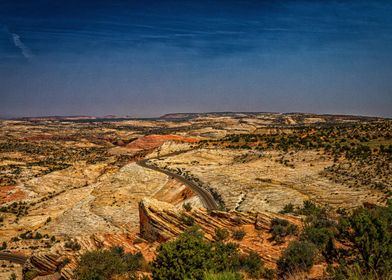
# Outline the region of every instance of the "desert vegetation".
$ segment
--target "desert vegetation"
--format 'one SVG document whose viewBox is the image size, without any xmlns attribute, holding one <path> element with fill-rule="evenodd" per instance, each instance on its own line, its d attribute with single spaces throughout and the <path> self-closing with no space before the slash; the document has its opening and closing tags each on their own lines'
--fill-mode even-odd
<svg viewBox="0 0 392 280">
<path fill-rule="evenodd" d="M 355 210 L 350 214 L 342 213 L 337 215 L 326 208 L 321 208 L 310 202 L 306 202 L 302 208 L 294 209 L 292 213 L 304 215 L 305 225 L 299 237 L 299 241 L 292 241 L 278 262 L 278 270 L 281 275 L 294 274 L 302 270 L 308 271 L 316 261 L 320 259 L 328 264 L 327 273 L 337 279 L 387 279 L 391 276 L 390 263 L 392 259 L 391 241 L 392 235 L 391 225 L 392 203 L 390 200 L 385 207 L 376 206 L 369 208 L 362 207 Z"/>
<path fill-rule="evenodd" d="M 100 280 L 108 279 L 120 275 L 128 277 L 128 279 L 144 279 L 138 277 L 137 272 L 141 270 L 145 266 L 145 261 L 141 253 L 132 254 L 130 253 L 125 253 L 122 247 L 113 247 L 106 250 L 101 250 L 88 252 L 83 255 L 82 256 L 75 271 L 75 275 L 78 279 L 85 280 L 90 280 L 95 279 Z"/>
<path fill-rule="evenodd" d="M 171 115 L 160 119 L 93 119 L 89 120 L 29 119 L 0 121 L 0 249 L 4 252 L 16 252 L 27 256 L 55 252 L 70 260 L 58 269 L 65 278 L 73 274 L 82 279 L 110 279 L 109 274 L 132 279 L 166 279 L 168 273 L 174 273 L 173 279 L 195 278 L 200 279 L 257 279 L 262 277 L 280 279 L 303 275 L 341 279 L 390 279 L 391 207 L 389 202 L 392 192 L 392 123 L 389 119 L 328 115 L 256 113 L 243 114 L 229 113 Z M 140 223 L 145 222 L 139 215 L 138 204 L 146 196 L 174 205 L 180 213 L 175 222 L 179 230 L 193 229 L 166 243 L 157 238 L 153 243 L 138 235 Z M 195 229 L 204 220 L 196 214 L 204 203 L 191 189 L 171 176 L 139 166 L 135 163 L 144 159 L 150 165 L 177 175 L 211 194 L 221 212 L 207 211 L 216 225 L 209 234 Z M 250 228 L 243 225 L 250 222 L 238 213 L 262 213 L 261 217 L 276 216 Z M 196 251 L 205 257 L 205 264 L 197 267 L 183 260 Z M 0 278 L 10 276 L 8 266 L 0 270 Z M 222 217 L 230 217 L 231 227 L 222 223 Z M 108 263 L 101 266 L 94 262 L 108 258 Z M 261 241 L 266 250 L 251 246 Z M 21 268 L 13 268 L 17 276 L 22 274 Z M 34 270 L 29 277 L 35 278 L 38 272 Z M 87 251 L 93 254 L 83 259 Z"/>
<path fill-rule="evenodd" d="M 392 205 L 390 201 L 386 207 L 359 208 L 348 214 L 339 214 L 333 213 L 328 209 L 319 206 L 307 201 L 303 206 L 294 210 L 293 214 L 302 216 L 304 220 L 304 226 L 296 238 L 292 239 L 277 262 L 276 269 L 266 268 L 262 259 L 254 250 L 246 253 L 240 251 L 238 245 L 227 240 L 229 233 L 222 229 L 216 229 L 214 241 L 207 240 L 197 226 L 191 226 L 174 240 L 161 244 L 157 249 L 156 256 L 148 265 L 143 259 L 142 254 L 125 254 L 122 248 L 114 248 L 104 251 L 89 252 L 83 255 L 76 270 L 79 279 L 111 279 L 107 275 L 124 274 L 147 279 L 283 279 L 309 272 L 315 264 L 324 264 L 326 278 L 339 279 L 390 279 L 391 273 L 392 252 L 391 241 Z M 283 227 L 287 230 L 290 226 L 283 220 L 272 220 L 273 232 L 277 225 Z M 89 278 L 85 275 L 101 275 L 102 278 Z"/>
</svg>

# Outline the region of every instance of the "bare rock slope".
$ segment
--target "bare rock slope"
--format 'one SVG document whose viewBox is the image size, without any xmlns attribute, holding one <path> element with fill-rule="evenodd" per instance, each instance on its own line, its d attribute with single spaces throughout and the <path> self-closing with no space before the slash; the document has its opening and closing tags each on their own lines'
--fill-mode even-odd
<svg viewBox="0 0 392 280">
<path fill-rule="evenodd" d="M 275 218 L 280 218 L 285 219 L 294 224 L 301 226 L 300 218 L 269 212 L 263 212 L 257 213 L 232 211 L 228 212 L 216 211 L 208 211 L 203 208 L 196 208 L 189 211 L 181 210 L 168 203 L 149 198 L 144 198 L 139 204 L 140 226 L 140 234 L 144 239 L 162 242 L 175 238 L 190 226 L 187 221 L 192 220 L 194 224 L 199 226 L 204 233 L 206 238 L 210 240 L 214 238 L 216 228 L 225 229 L 232 233 L 239 230 L 243 230 L 246 234 L 243 240 L 239 241 L 231 238 L 230 241 L 237 243 L 243 251 L 253 250 L 260 254 L 268 266 L 275 267 L 277 259 L 279 258 L 282 250 L 285 247 L 288 240 L 282 244 L 277 245 L 270 241 L 271 236 L 270 231 L 271 220 Z"/>
</svg>

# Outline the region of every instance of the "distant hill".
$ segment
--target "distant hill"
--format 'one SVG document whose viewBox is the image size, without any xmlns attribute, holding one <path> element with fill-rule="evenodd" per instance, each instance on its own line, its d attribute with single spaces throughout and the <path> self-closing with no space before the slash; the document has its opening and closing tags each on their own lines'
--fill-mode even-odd
<svg viewBox="0 0 392 280">
<path fill-rule="evenodd" d="M 37 121 L 48 120 L 89 120 L 96 119 L 96 117 L 92 116 L 40 116 L 38 117 L 26 117 L 16 118 L 18 120 Z"/>
<path fill-rule="evenodd" d="M 271 112 L 232 112 L 229 111 L 225 112 L 215 112 L 193 113 L 171 113 L 165 114 L 159 117 L 147 117 L 141 118 L 128 116 L 118 116 L 114 115 L 96 116 L 81 115 L 67 116 L 43 116 L 31 117 L 9 118 L 3 118 L 6 119 L 32 121 L 87 121 L 124 120 L 128 120 L 132 119 L 137 120 L 155 120 L 159 119 L 166 120 L 188 120 L 197 118 L 220 117 L 230 117 L 234 118 L 253 117 L 263 115 L 267 115 L 277 117 L 311 118 L 321 118 L 327 121 L 348 120 L 365 120 L 388 119 L 379 117 L 366 116 L 334 114 L 319 114 L 309 113 L 291 112 L 287 113 Z"/>
<path fill-rule="evenodd" d="M 379 119 L 385 119 L 380 117 L 362 116 L 355 115 L 329 114 L 317 114 L 311 113 L 291 112 L 287 113 L 271 112 L 206 112 L 204 113 L 171 113 L 163 115 L 158 118 L 163 119 L 191 119 L 201 117 L 232 117 L 237 118 L 235 117 L 253 116 L 265 114 L 266 115 L 272 115 L 304 117 L 321 117 L 327 119 L 341 119 L 339 120 L 348 119 L 352 120 L 355 119 L 366 119 L 370 120 Z"/>
<path fill-rule="evenodd" d="M 28 117 L 14 118 L 14 120 L 38 121 L 76 121 L 81 120 L 79 121 L 88 120 L 116 120 L 120 119 L 122 120 L 127 119 L 131 119 L 132 118 L 128 116 L 124 117 L 120 117 L 115 115 L 107 115 L 102 117 L 92 116 L 82 115 L 80 116 L 48 116 Z"/>
</svg>

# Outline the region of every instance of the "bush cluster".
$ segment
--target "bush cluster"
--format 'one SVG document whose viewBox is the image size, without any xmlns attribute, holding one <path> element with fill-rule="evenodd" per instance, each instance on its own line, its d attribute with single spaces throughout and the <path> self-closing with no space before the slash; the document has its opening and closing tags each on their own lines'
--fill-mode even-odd
<svg viewBox="0 0 392 280">
<path fill-rule="evenodd" d="M 283 279 L 298 272 L 309 270 L 315 262 L 324 260 L 330 264 L 327 272 L 332 279 L 378 279 L 389 279 L 392 274 L 392 201 L 385 207 L 374 206 L 370 208 L 358 208 L 350 214 L 344 211 L 339 211 L 340 218 L 331 219 L 331 212 L 326 208 L 320 207 L 311 202 L 304 202 L 303 206 L 292 211 L 305 216 L 304 230 L 299 234 L 299 240 L 291 241 L 278 261 L 277 266 L 278 279 Z M 193 226 L 189 228 L 175 240 L 161 244 L 157 250 L 157 256 L 151 264 L 152 279 L 157 280 L 163 279 L 228 280 L 241 280 L 246 273 L 248 278 L 261 279 L 271 279 L 275 278 L 275 272 L 265 268 L 261 258 L 256 252 L 241 253 L 237 244 L 223 241 L 229 237 L 229 231 L 222 229 L 216 229 L 214 242 L 206 240 L 197 227 Z M 109 279 L 117 275 L 124 275 L 129 279 L 138 279 L 135 273 L 143 268 L 144 261 L 141 254 L 125 254 L 121 247 L 116 247 L 109 250 L 103 250 L 86 253 L 82 256 L 75 274 L 79 279 Z M 297 228 L 284 219 L 274 219 L 271 223 L 271 233 L 281 236 L 297 233 Z M 245 232 L 239 230 L 233 233 L 233 237 L 242 238 Z M 337 242 L 345 246 L 336 246 Z"/>
<path fill-rule="evenodd" d="M 136 271 L 140 270 L 145 262 L 141 253 L 132 254 L 128 253 L 125 253 L 122 247 L 113 247 L 109 250 L 100 250 L 88 252 L 82 255 L 75 272 L 75 276 L 80 280 L 103 280 L 110 279 L 117 275 L 125 275 L 129 276 L 129 279 L 136 279 Z"/>
<path fill-rule="evenodd" d="M 352 274 L 360 275 L 364 279 L 388 279 L 392 274 L 392 203 L 391 199 L 386 207 L 381 207 L 377 206 L 371 209 L 362 207 L 357 209 L 349 216 L 341 218 L 339 225 L 339 231 L 336 239 L 343 243 L 350 244 L 350 248 L 345 250 L 341 250 L 337 256 L 337 260 L 340 264 L 339 268 L 333 271 L 337 279 L 345 279 Z"/>
<path fill-rule="evenodd" d="M 277 218 L 275 218 L 271 220 L 271 227 L 270 232 L 272 236 L 272 240 L 273 240 L 279 244 L 283 242 L 284 237 L 297 234 L 299 228 L 295 225 L 290 223 L 286 220 Z"/>
<path fill-rule="evenodd" d="M 248 273 L 251 277 L 256 276 L 268 277 L 271 278 L 272 272 L 265 268 L 262 259 L 255 253 L 251 253 L 247 255 L 241 255 L 236 244 L 230 243 L 224 243 L 221 241 L 211 242 L 207 241 L 197 227 L 192 227 L 179 236 L 176 240 L 165 243 L 159 247 L 157 257 L 152 263 L 152 275 L 154 280 L 167 279 L 177 280 L 186 279 L 241 279 L 237 272 L 244 271 Z"/>
<path fill-rule="evenodd" d="M 232 233 L 232 237 L 236 240 L 241 240 L 245 237 L 246 233 L 244 230 L 236 230 Z"/>
<path fill-rule="evenodd" d="M 283 274 L 292 273 L 301 270 L 307 271 L 313 266 L 314 260 L 317 253 L 317 247 L 313 243 L 306 241 L 292 241 L 284 252 L 282 256 L 278 261 L 277 265 L 279 270 Z"/>
<path fill-rule="evenodd" d="M 329 273 L 335 279 L 388 279 L 392 274 L 392 202 L 389 200 L 387 207 L 375 206 L 369 208 L 361 207 L 348 214 L 344 211 L 339 211 L 340 218 L 338 223 L 329 217 L 329 213 L 328 209 L 319 207 L 311 202 L 304 202 L 303 208 L 293 210 L 296 213 L 306 215 L 304 228 L 300 236 L 300 240 L 291 242 L 278 262 L 278 268 L 280 275 L 291 274 L 301 270 L 306 271 L 310 269 L 313 264 L 316 257 L 323 257 L 326 262 L 330 264 L 339 262 L 339 266 L 334 268 L 330 265 Z M 337 242 L 345 245 L 338 249 L 336 245 Z"/>
<path fill-rule="evenodd" d="M 76 241 L 70 240 L 71 241 L 66 241 L 64 245 L 66 249 L 67 248 L 70 249 L 74 251 L 77 251 L 81 249 L 81 245 Z"/>
</svg>

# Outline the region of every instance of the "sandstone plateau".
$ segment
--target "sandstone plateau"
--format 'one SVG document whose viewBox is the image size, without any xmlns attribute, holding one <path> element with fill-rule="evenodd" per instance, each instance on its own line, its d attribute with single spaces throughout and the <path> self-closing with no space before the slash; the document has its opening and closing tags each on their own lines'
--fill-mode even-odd
<svg viewBox="0 0 392 280">
<path fill-rule="evenodd" d="M 27 271 L 36 271 L 38 275 L 52 277 L 36 279 L 56 279 L 61 275 L 66 279 L 71 279 L 79 257 L 86 251 L 119 245 L 129 252 L 142 252 L 147 260 L 153 260 L 158 244 L 175 238 L 187 227 L 183 216 L 191 217 L 201 228 L 207 238 L 212 240 L 216 228 L 223 228 L 231 232 L 241 229 L 247 233 L 242 241 L 230 240 L 239 244 L 241 252 L 253 250 L 260 254 L 268 267 L 274 268 L 282 251 L 293 237 L 286 238 L 282 244 L 271 242 L 270 225 L 273 218 L 282 218 L 302 228 L 302 217 L 278 213 L 289 203 L 298 206 L 309 200 L 321 206 L 349 211 L 361 205 L 384 205 L 392 192 L 392 166 L 387 147 L 392 144 L 392 123 L 389 119 L 327 115 L 262 113 L 210 113 L 206 114 L 174 114 L 158 119 L 144 120 L 98 120 L 58 119 L 12 120 L 0 121 L 0 244 L 7 244 L 1 252 L 25 255 L 30 260 L 23 266 L 3 260 L 0 269 L 0 279 L 7 279 L 13 271 L 18 277 Z M 219 205 L 220 210 L 207 210 L 201 197 L 184 182 L 191 182 L 210 194 Z M 311 275 L 322 275 L 323 264 L 317 264 Z M 158 169 L 154 170 L 139 165 L 140 160 Z M 184 203 L 192 205 L 192 211 L 183 210 Z M 185 180 L 179 180 L 167 174 L 176 174 Z"/>
</svg>

